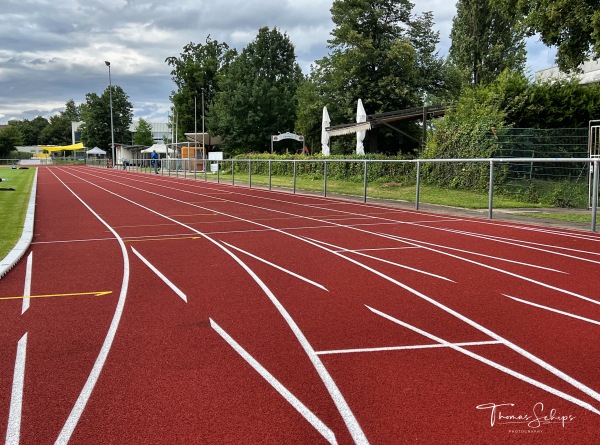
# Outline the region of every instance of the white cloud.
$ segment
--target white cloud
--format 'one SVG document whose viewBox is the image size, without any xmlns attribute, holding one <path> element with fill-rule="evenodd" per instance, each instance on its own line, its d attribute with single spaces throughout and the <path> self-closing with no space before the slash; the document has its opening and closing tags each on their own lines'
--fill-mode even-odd
<svg viewBox="0 0 600 445">
<path fill-rule="evenodd" d="M 287 34 L 295 46 L 298 61 L 306 73 L 314 61 L 327 55 L 327 41 L 333 28 L 330 11 L 333 0 L 182 0 L 175 2 L 151 0 L 8 0 L 3 3 L 0 25 L 0 122 L 11 118 L 30 119 L 38 115 L 48 116 L 59 111 L 70 98 L 81 104 L 89 92 L 101 93 L 108 86 L 108 73 L 104 61 L 110 61 L 112 81 L 124 89 L 134 106 L 135 118 L 143 117 L 151 121 L 164 120 L 169 107 L 169 97 L 174 87 L 165 58 L 180 55 L 185 45 L 191 42 L 203 43 L 207 36 L 240 50 L 253 40 L 260 26 L 276 27 Z M 456 2 L 445 0 L 415 0 L 414 12 L 433 11 L 436 30 L 440 32 L 440 55 L 445 55 L 449 47 L 449 37 Z M 544 58 L 539 43 L 531 46 L 531 65 L 539 70 Z"/>
</svg>

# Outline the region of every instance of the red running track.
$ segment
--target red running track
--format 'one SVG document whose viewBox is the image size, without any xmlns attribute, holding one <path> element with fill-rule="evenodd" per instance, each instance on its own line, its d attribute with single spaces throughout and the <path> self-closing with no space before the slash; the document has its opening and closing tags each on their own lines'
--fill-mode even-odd
<svg viewBox="0 0 600 445">
<path fill-rule="evenodd" d="M 0 423 L 6 444 L 352 444 L 482 444 L 529 443 L 600 444 L 600 302 L 597 278 L 600 272 L 600 238 L 596 234 L 438 215 L 382 206 L 121 171 L 80 167 L 39 168 L 34 241 L 27 256 L 0 281 Z"/>
</svg>

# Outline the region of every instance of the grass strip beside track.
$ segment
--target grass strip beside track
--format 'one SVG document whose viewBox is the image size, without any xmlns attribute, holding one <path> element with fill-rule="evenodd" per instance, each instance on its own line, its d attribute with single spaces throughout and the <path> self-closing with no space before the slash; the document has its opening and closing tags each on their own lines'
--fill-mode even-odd
<svg viewBox="0 0 600 445">
<path fill-rule="evenodd" d="M 28 203 L 35 174 L 35 168 L 23 169 L 13 169 L 6 167 L 0 167 L 0 178 L 2 178 L 2 182 L 0 182 L 0 188 L 11 188 L 15 191 L 0 191 L 0 259 L 5 257 L 11 250 L 21 236 Z"/>
</svg>

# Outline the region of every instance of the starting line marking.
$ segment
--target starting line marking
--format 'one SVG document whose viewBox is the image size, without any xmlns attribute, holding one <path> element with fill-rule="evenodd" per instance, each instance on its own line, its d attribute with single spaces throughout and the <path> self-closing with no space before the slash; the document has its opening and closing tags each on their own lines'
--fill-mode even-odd
<svg viewBox="0 0 600 445">
<path fill-rule="evenodd" d="M 185 302 L 187 303 L 187 295 L 183 292 L 176 286 L 163 274 L 138 252 L 132 247 L 132 250 L 135 255 L 148 267 L 170 288 Z"/>
<path fill-rule="evenodd" d="M 552 312 L 557 313 L 569 317 L 577 319 L 594 324 L 600 325 L 600 321 L 595 320 L 587 318 L 570 313 L 546 306 L 535 303 L 515 297 L 505 294 L 501 294 L 515 301 L 528 305 Z"/>
<path fill-rule="evenodd" d="M 333 350 L 317 351 L 316 354 L 320 355 L 353 353 L 374 352 L 408 350 L 413 350 L 435 348 L 443 348 L 455 346 L 460 347 L 467 346 L 475 346 L 492 345 L 503 344 L 503 342 L 495 340 L 490 341 L 472 342 L 466 342 L 446 344 L 437 343 L 435 344 L 402 346 L 390 347 L 365 348 L 338 350 Z"/>
<path fill-rule="evenodd" d="M 129 240 L 124 240 L 125 243 L 141 242 L 156 241 L 171 241 L 178 240 L 193 239 L 191 240 L 201 239 L 201 237 L 199 236 L 184 236 L 180 237 L 176 237 L 164 238 L 165 237 L 157 238 L 133 239 Z"/>
<path fill-rule="evenodd" d="M 98 291 L 96 292 L 87 292 L 65 293 L 50 294 L 40 295 L 28 295 L 18 296 L 0 297 L 0 300 L 25 299 L 34 298 L 45 298 L 56 297 L 79 296 L 84 296 L 88 295 L 97 296 L 102 296 L 112 294 L 113 291 Z"/>
<path fill-rule="evenodd" d="M 569 401 L 600 416 L 600 411 L 588 403 L 527 376 L 500 364 L 454 344 L 423 330 L 409 324 L 367 305 L 365 305 L 369 310 L 387 320 L 404 327 L 410 330 L 449 347 L 456 351 L 483 363 L 533 386 Z M 504 341 L 502 343 L 508 346 L 508 342 Z M 577 388 L 583 391 L 586 388 Z"/>
<path fill-rule="evenodd" d="M 232 245 L 226 242 L 222 241 L 226 245 L 231 248 L 247 255 L 270 266 L 275 268 L 308 283 L 326 291 L 329 292 L 327 288 L 320 284 L 300 275 L 266 260 L 248 252 Z"/>
<path fill-rule="evenodd" d="M 24 387 L 27 338 L 28 333 L 25 333 L 18 343 L 14 371 L 9 414 L 5 445 L 18 445 L 20 440 L 20 434 L 22 418 L 22 411 Z"/>
<path fill-rule="evenodd" d="M 289 403 L 331 444 L 337 444 L 335 434 L 309 409 L 252 356 L 211 318 L 210 323 L 212 328 L 261 376 Z"/>
</svg>

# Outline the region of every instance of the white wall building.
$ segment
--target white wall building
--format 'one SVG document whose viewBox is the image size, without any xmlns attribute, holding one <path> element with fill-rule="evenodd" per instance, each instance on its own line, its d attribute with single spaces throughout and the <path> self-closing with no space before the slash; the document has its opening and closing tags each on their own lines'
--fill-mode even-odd
<svg viewBox="0 0 600 445">
<path fill-rule="evenodd" d="M 550 81 L 559 79 L 578 78 L 581 84 L 600 83 L 600 59 L 593 60 L 588 61 L 581 65 L 582 73 L 566 73 L 562 72 L 556 67 L 549 68 L 535 72 L 535 82 Z"/>
</svg>

